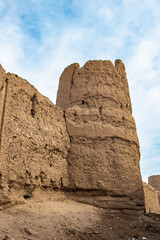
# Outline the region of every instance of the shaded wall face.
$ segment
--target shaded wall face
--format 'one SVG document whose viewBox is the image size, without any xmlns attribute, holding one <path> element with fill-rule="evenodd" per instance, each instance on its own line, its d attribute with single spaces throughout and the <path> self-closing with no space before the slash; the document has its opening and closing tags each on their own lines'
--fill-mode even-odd
<svg viewBox="0 0 160 240">
<path fill-rule="evenodd" d="M 127 80 L 124 65 L 119 59 L 114 67 L 110 61 L 89 61 L 81 69 L 76 64 L 69 67 L 64 71 L 60 79 L 59 88 L 57 98 L 57 105 L 65 109 L 65 114 L 68 132 L 70 136 L 71 144 L 71 148 L 67 159 L 69 167 L 70 187 L 77 189 L 100 190 L 107 191 L 110 196 L 116 196 L 127 197 L 135 202 L 139 206 L 144 204 L 144 199 L 142 183 L 139 166 L 139 144 L 137 136 L 135 122 L 131 114 L 132 112 Z M 70 85 L 70 91 L 67 87 L 67 92 L 65 92 L 65 87 L 66 83 Z"/>
<path fill-rule="evenodd" d="M 20 78 L 16 75 L 1 73 L 0 90 L 0 104 L 1 124 L 1 133 L 0 172 L 1 179 L 0 180 L 1 189 L 9 191 L 13 188 L 16 189 L 28 189 L 33 190 L 37 185 L 46 188 L 59 188 L 68 185 L 68 175 L 66 157 L 68 153 L 69 145 L 69 138 L 67 132 L 62 110 L 53 104 L 46 98 L 39 94 L 37 90 L 25 80 Z M 6 84 L 5 78 L 8 79 Z"/>
</svg>

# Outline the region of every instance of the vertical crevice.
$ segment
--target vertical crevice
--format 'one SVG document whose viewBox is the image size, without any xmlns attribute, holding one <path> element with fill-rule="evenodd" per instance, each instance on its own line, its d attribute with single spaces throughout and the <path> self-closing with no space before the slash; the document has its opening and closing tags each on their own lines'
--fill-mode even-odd
<svg viewBox="0 0 160 240">
<path fill-rule="evenodd" d="M 36 112 L 36 105 L 38 102 L 36 93 L 34 93 L 33 97 L 31 98 L 32 104 L 31 115 L 34 119 Z"/>
<path fill-rule="evenodd" d="M 76 66 L 75 68 L 72 75 L 71 82 L 70 95 L 70 103 L 71 101 L 71 96 L 72 88 L 74 81 L 73 82 L 75 72 L 76 70 Z"/>
<path fill-rule="evenodd" d="M 99 114 L 102 119 L 102 107 L 103 106 L 99 107 Z"/>
<path fill-rule="evenodd" d="M 4 122 L 5 113 L 6 103 L 7 97 L 8 83 L 8 78 L 5 79 L 4 95 L 4 99 L 2 105 L 3 103 L 2 108 L 1 120 L 0 129 L 0 153 L 1 151 L 2 138 L 2 134 Z"/>
<path fill-rule="evenodd" d="M 66 129 L 67 133 L 68 133 L 70 145 L 70 149 L 68 150 L 68 154 L 66 158 L 67 165 L 68 177 L 69 182 L 68 189 L 70 189 L 70 188 L 73 184 L 74 182 L 71 169 L 71 162 L 69 161 L 69 157 L 71 149 L 72 141 L 73 143 L 73 138 L 70 136 L 67 124 L 66 115 L 66 110 L 63 110 L 63 117 L 65 121 Z M 63 184 L 63 180 L 62 178 L 61 185 L 61 189 L 64 189 L 65 188 Z"/>
<path fill-rule="evenodd" d="M 65 121 L 66 129 L 69 137 L 70 143 L 71 141 L 68 129 L 66 118 L 66 110 L 63 110 L 63 117 Z"/>
</svg>

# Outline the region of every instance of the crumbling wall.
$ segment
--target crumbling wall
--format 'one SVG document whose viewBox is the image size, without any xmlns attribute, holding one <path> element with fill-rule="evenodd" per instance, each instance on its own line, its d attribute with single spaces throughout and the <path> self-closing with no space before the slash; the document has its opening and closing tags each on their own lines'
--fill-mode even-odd
<svg viewBox="0 0 160 240">
<path fill-rule="evenodd" d="M 145 202 L 146 212 L 149 213 L 160 213 L 160 192 L 155 190 L 156 189 L 146 183 L 144 181 L 143 186 L 144 190 Z"/>
<path fill-rule="evenodd" d="M 67 159 L 69 171 L 69 188 L 74 190 L 89 191 L 93 193 L 98 191 L 100 195 L 105 195 L 99 201 L 103 207 L 115 208 L 142 209 L 144 205 L 144 197 L 139 165 L 140 154 L 135 122 L 132 113 L 131 104 L 124 64 L 120 60 L 116 60 L 115 66 L 109 61 L 88 61 L 81 69 L 78 64 L 73 64 L 66 68 L 60 78 L 59 87 L 57 97 L 57 105 L 64 109 L 64 113 L 71 144 L 71 148 Z"/>
<path fill-rule="evenodd" d="M 36 187 L 67 190 L 70 196 L 75 193 L 75 198 L 79 201 L 89 202 L 105 208 L 136 210 L 143 210 L 144 206 L 144 196 L 140 172 L 139 163 L 140 154 L 135 122 L 132 116 L 132 112 L 127 80 L 124 65 L 120 60 L 116 60 L 115 66 L 109 61 L 89 61 L 81 69 L 78 64 L 73 64 L 64 70 L 60 80 L 56 106 L 43 96 L 31 85 L 25 80 L 14 74 L 6 73 L 2 67 L 0 67 L 0 205 L 11 201 L 4 196 L 12 196 L 10 195 L 29 197 Z M 59 107 L 64 108 L 63 112 Z"/>
<path fill-rule="evenodd" d="M 66 159 L 70 145 L 69 138 L 66 130 L 66 126 L 62 111 L 59 107 L 54 105 L 50 100 L 43 96 L 31 85 L 25 80 L 14 74 L 7 73 L 7 75 L 1 66 L 0 69 L 0 191 L 2 196 L 2 192 L 9 196 L 12 192 L 13 189 L 17 189 L 19 194 L 20 193 L 25 196 L 33 191 L 34 187 L 51 188 L 51 189 L 62 188 L 68 185 L 68 172 Z"/>
</svg>

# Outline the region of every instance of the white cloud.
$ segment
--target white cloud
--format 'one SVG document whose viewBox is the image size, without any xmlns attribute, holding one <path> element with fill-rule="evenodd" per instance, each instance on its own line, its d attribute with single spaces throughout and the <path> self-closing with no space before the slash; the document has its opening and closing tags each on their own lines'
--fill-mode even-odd
<svg viewBox="0 0 160 240">
<path fill-rule="evenodd" d="M 133 48 L 132 50 L 134 54 L 128 57 L 127 61 L 128 77 L 129 78 L 134 114 L 136 121 L 138 130 L 138 134 L 140 138 L 141 150 L 142 158 L 141 165 L 142 173 L 145 175 L 160 174 L 160 165 L 158 159 L 160 159 L 160 154 L 159 150 L 160 138 L 159 134 L 160 130 L 160 112 L 159 108 L 160 100 L 160 93 L 159 95 L 160 87 L 160 70 L 158 66 L 160 61 L 159 53 L 160 49 L 159 39 L 160 35 L 159 31 L 160 25 L 159 20 L 150 31 L 150 34 L 147 33 Z M 157 156 L 153 156 L 154 153 Z"/>
<path fill-rule="evenodd" d="M 160 37 L 160 18 L 159 14 L 160 10 L 160 2 L 157 0 L 146 0 L 142 1 L 134 0 L 123 0 L 121 5 L 114 1 L 94 0 L 93 1 L 85 0 L 79 1 L 75 0 L 69 4 L 65 1 L 53 2 L 49 0 L 43 1 L 34 0 L 27 2 L 17 0 L 13 1 L 0 1 L 0 61 L 6 70 L 16 73 L 27 79 L 38 88 L 38 90 L 55 102 L 58 83 L 58 79 L 64 68 L 73 62 L 79 62 L 82 66 L 88 59 L 110 59 L 113 61 L 117 58 L 122 58 L 126 66 L 131 94 L 133 107 L 133 112 L 137 123 L 138 133 L 140 140 L 142 155 L 141 167 L 144 178 L 149 175 L 160 172 L 158 160 L 160 157 L 157 149 L 157 145 L 160 141 L 159 133 L 160 129 L 160 96 L 159 92 L 160 88 L 160 70 L 159 65 L 160 59 L 159 55 L 160 49 L 160 45 L 159 41 Z M 64 6 L 65 3 L 67 7 L 67 12 Z M 157 156 L 152 156 L 154 152 Z M 37 31 L 35 35 L 34 30 Z"/>
<path fill-rule="evenodd" d="M 102 21 L 106 24 L 110 23 L 109 24 L 113 21 L 114 21 L 115 15 L 115 13 L 111 8 L 107 7 L 103 7 L 105 8 L 98 9 L 98 13 L 97 16 L 102 19 Z"/>
</svg>

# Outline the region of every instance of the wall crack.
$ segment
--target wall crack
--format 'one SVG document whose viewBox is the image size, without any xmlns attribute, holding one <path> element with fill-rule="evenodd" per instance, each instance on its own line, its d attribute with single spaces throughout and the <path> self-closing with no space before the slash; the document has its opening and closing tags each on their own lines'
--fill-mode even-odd
<svg viewBox="0 0 160 240">
<path fill-rule="evenodd" d="M 8 78 L 5 79 L 4 94 L 4 98 L 2 108 L 1 120 L 0 129 L 0 153 L 1 151 L 2 138 L 2 134 L 4 122 L 5 113 L 6 105 L 7 96 L 8 84 Z"/>
</svg>

